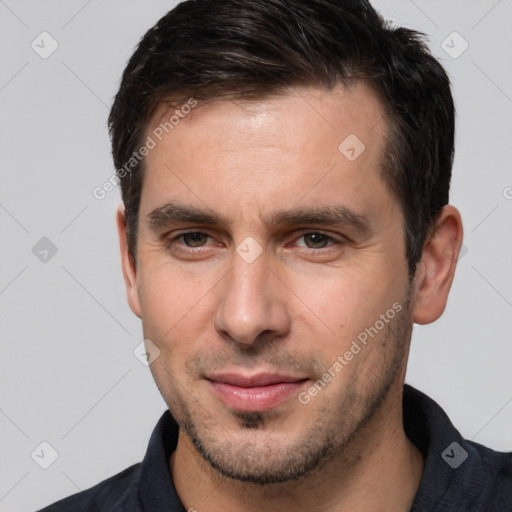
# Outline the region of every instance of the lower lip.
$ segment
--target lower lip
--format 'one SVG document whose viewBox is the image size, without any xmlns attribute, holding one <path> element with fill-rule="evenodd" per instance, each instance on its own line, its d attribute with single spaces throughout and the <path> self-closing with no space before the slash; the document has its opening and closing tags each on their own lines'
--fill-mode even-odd
<svg viewBox="0 0 512 512">
<path fill-rule="evenodd" d="M 265 411 L 275 408 L 291 396 L 298 393 L 301 387 L 305 384 L 306 380 L 292 382 L 283 382 L 265 386 L 255 387 L 240 387 L 221 382 L 213 381 L 209 381 L 214 392 L 219 399 L 230 408 L 240 411 Z"/>
</svg>

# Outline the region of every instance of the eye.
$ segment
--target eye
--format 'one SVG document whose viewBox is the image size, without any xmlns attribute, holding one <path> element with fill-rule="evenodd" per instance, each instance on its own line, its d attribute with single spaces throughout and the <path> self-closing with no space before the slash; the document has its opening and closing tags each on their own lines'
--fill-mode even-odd
<svg viewBox="0 0 512 512">
<path fill-rule="evenodd" d="M 200 232 L 185 232 L 187 233 L 182 233 L 168 240 L 166 244 L 166 248 L 169 249 L 176 246 L 180 247 L 185 250 L 188 248 L 200 248 L 206 246 L 209 239 L 213 238 L 207 234 Z"/>
<path fill-rule="evenodd" d="M 182 239 L 185 245 L 189 247 L 199 247 L 205 245 L 209 237 L 208 235 L 200 232 L 192 232 L 188 233 L 185 233 L 177 237 L 177 239 Z"/>
<path fill-rule="evenodd" d="M 339 242 L 332 237 L 318 232 L 311 232 L 309 233 L 305 233 L 299 237 L 296 241 L 296 245 L 310 249 L 322 249 Z M 299 240 L 304 239 L 304 244 L 300 244 Z"/>
</svg>

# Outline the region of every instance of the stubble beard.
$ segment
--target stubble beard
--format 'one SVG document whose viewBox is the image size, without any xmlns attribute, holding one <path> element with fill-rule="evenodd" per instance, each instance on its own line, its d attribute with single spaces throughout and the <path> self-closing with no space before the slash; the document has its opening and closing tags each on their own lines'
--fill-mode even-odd
<svg viewBox="0 0 512 512">
<path fill-rule="evenodd" d="M 401 312 L 387 324 L 380 337 L 370 342 L 381 345 L 373 349 L 388 349 L 383 364 L 371 372 L 373 381 L 363 384 L 359 383 L 355 374 L 334 402 L 334 396 L 320 400 L 322 392 L 309 404 L 300 407 L 312 407 L 312 413 L 316 418 L 309 427 L 297 436 L 297 425 L 292 425 L 289 437 L 273 433 L 287 420 L 273 411 L 257 412 L 237 412 L 232 414 L 238 421 L 239 434 L 229 434 L 200 403 L 183 400 L 178 388 L 174 390 L 172 399 L 167 401 L 169 409 L 180 427 L 180 435 L 185 434 L 203 459 L 222 476 L 241 482 L 248 482 L 264 486 L 298 480 L 314 471 L 318 471 L 335 457 L 343 457 L 352 441 L 372 419 L 386 398 L 404 363 L 411 331 L 410 316 L 410 294 L 408 294 Z"/>
</svg>

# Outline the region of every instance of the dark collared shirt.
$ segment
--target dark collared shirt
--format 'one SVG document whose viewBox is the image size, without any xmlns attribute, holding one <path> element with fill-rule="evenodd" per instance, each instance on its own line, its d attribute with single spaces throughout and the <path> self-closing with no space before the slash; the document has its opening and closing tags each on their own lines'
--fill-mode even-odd
<svg viewBox="0 0 512 512">
<path fill-rule="evenodd" d="M 423 454 L 425 461 L 424 470 L 418 491 L 410 512 L 512 512 L 512 453 L 497 452 L 471 441 L 464 440 L 439 405 L 422 393 L 405 384 L 403 404 L 405 433 Z M 167 410 L 161 417 L 152 434 L 144 460 L 84 491 L 64 499 L 39 511 L 42 512 L 186 512 L 176 493 L 169 468 L 169 457 L 176 447 L 178 436 L 178 426 Z"/>
</svg>

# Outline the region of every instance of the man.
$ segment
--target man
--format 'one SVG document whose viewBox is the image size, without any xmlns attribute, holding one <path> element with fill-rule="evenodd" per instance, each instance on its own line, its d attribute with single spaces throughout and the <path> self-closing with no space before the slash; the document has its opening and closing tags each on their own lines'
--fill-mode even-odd
<svg viewBox="0 0 512 512">
<path fill-rule="evenodd" d="M 512 454 L 498 453 L 462 438 L 439 406 L 420 392 L 403 384 L 413 324 L 433 323 L 444 311 L 463 237 L 460 213 L 448 203 L 454 139 L 454 109 L 447 75 L 414 31 L 389 27 L 365 0 L 191 0 L 181 3 L 145 35 L 126 68 L 109 118 L 114 160 L 121 181 L 123 204 L 117 214 L 123 270 L 130 307 L 142 322 L 150 369 L 168 407 L 155 429 L 144 461 L 88 490 L 43 509 L 49 511 L 284 511 L 512 511 Z"/>
</svg>

